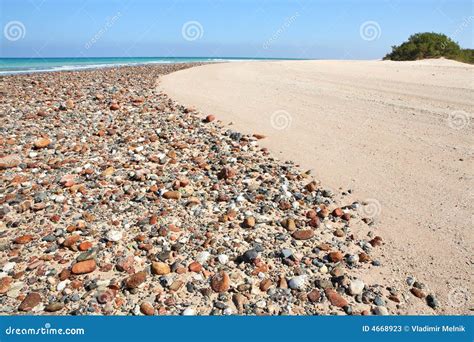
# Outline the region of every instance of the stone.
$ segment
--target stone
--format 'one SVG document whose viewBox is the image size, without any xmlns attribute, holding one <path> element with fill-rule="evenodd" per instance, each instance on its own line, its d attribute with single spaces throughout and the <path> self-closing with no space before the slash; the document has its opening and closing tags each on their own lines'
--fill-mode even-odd
<svg viewBox="0 0 474 342">
<path fill-rule="evenodd" d="M 389 313 L 386 307 L 384 306 L 376 306 L 373 311 L 375 315 L 383 315 L 381 316 L 389 315 Z"/>
<path fill-rule="evenodd" d="M 325 294 L 329 301 L 330 301 L 331 305 L 336 306 L 342 308 L 348 305 L 348 302 L 338 293 L 334 290 L 330 288 L 326 288 L 325 290 Z"/>
<path fill-rule="evenodd" d="M 341 208 L 337 208 L 333 210 L 332 215 L 336 217 L 342 217 L 343 213 L 344 214 Z"/>
<path fill-rule="evenodd" d="M 196 315 L 196 313 L 194 309 L 190 308 L 186 308 L 182 313 L 183 316 L 192 316 Z"/>
<path fill-rule="evenodd" d="M 110 110 L 115 111 L 120 109 L 120 106 L 116 103 L 112 103 L 109 108 Z"/>
<path fill-rule="evenodd" d="M 258 256 L 258 252 L 254 249 L 249 249 L 251 250 L 248 250 L 243 254 L 242 259 L 245 262 L 250 263 L 254 261 Z"/>
<path fill-rule="evenodd" d="M 4 277 L 3 276 L 0 280 L 0 294 L 4 294 L 7 293 L 10 288 L 10 286 L 12 282 L 12 278 L 8 276 Z"/>
<path fill-rule="evenodd" d="M 20 165 L 20 164 L 22 160 L 20 156 L 15 154 L 11 154 L 13 155 L 8 155 L 0 157 L 0 169 L 5 169 L 14 168 Z"/>
<path fill-rule="evenodd" d="M 415 287 L 412 287 L 410 290 L 411 293 L 415 296 L 419 298 L 424 298 L 426 296 L 424 292 L 420 289 Z"/>
<path fill-rule="evenodd" d="M 338 262 L 342 261 L 344 257 L 342 253 L 343 252 L 337 251 L 333 251 L 328 254 L 328 259 L 332 262 Z"/>
<path fill-rule="evenodd" d="M 289 218 L 284 220 L 283 219 L 282 223 L 281 223 L 284 228 L 291 232 L 295 231 L 296 229 L 296 224 L 294 219 Z"/>
<path fill-rule="evenodd" d="M 32 235 L 28 234 L 17 237 L 17 238 L 14 239 L 14 243 L 19 244 L 26 244 L 32 241 L 35 238 Z"/>
<path fill-rule="evenodd" d="M 82 251 L 86 251 L 92 248 L 92 243 L 90 241 L 86 241 L 81 243 L 80 243 L 78 247 L 79 250 Z"/>
<path fill-rule="evenodd" d="M 52 141 L 48 138 L 39 138 L 34 142 L 34 146 L 38 149 L 40 149 L 48 147 L 51 143 Z"/>
<path fill-rule="evenodd" d="M 212 277 L 211 282 L 211 287 L 214 291 L 219 293 L 228 291 L 230 287 L 230 279 L 228 275 L 225 271 L 220 271 Z"/>
<path fill-rule="evenodd" d="M 170 273 L 171 271 L 170 267 L 168 264 L 161 262 L 152 262 L 152 264 L 151 269 L 153 274 L 160 275 L 165 275 Z"/>
<path fill-rule="evenodd" d="M 236 172 L 233 168 L 227 167 L 223 167 L 225 168 L 222 168 L 218 175 L 218 178 L 221 179 L 227 180 L 228 179 L 234 178 L 236 176 Z"/>
<path fill-rule="evenodd" d="M 361 294 L 365 286 L 364 282 L 362 280 L 358 279 L 354 279 L 353 281 L 352 279 L 349 285 L 349 291 L 351 295 L 356 295 Z"/>
<path fill-rule="evenodd" d="M 202 271 L 203 267 L 202 266 L 199 262 L 195 261 L 196 262 L 192 262 L 189 266 L 188 265 L 189 271 L 198 273 Z"/>
<path fill-rule="evenodd" d="M 316 289 L 314 289 L 308 293 L 307 296 L 310 301 L 314 303 L 319 302 L 321 296 L 320 292 Z"/>
<path fill-rule="evenodd" d="M 438 299 L 433 294 L 429 294 L 426 298 L 427 305 L 432 308 L 435 309 L 439 308 L 440 305 Z"/>
<path fill-rule="evenodd" d="M 94 259 L 90 259 L 88 260 L 82 261 L 75 263 L 72 267 L 71 272 L 74 274 L 85 274 L 93 272 L 96 268 L 96 263 Z"/>
<path fill-rule="evenodd" d="M 268 290 L 273 284 L 271 280 L 272 279 L 266 278 L 261 281 L 259 287 L 261 291 L 265 292 L 269 291 Z"/>
<path fill-rule="evenodd" d="M 299 230 L 295 231 L 292 235 L 293 238 L 297 240 L 307 240 L 312 238 L 313 236 L 314 238 L 314 231 L 310 229 L 306 230 Z"/>
<path fill-rule="evenodd" d="M 249 216 L 245 218 L 242 225 L 246 228 L 251 228 L 255 227 L 256 221 L 255 223 L 255 218 L 251 216 Z"/>
<path fill-rule="evenodd" d="M 41 303 L 42 299 L 40 294 L 36 292 L 30 292 L 26 296 L 21 303 L 18 308 L 19 311 L 30 311 L 39 304 Z"/>
<path fill-rule="evenodd" d="M 298 276 L 296 276 L 292 278 L 288 281 L 288 286 L 292 289 L 297 289 L 297 290 L 301 289 L 305 286 L 306 278 L 308 276 L 302 275 Z"/>
<path fill-rule="evenodd" d="M 125 285 L 127 289 L 134 289 L 141 285 L 146 279 L 146 272 L 142 271 L 140 272 L 138 272 L 132 275 L 125 280 Z"/>
<path fill-rule="evenodd" d="M 209 123 L 215 121 L 216 117 L 213 115 L 207 115 L 205 119 L 205 122 Z"/>
<path fill-rule="evenodd" d="M 123 235 L 122 231 L 114 230 L 109 230 L 106 235 L 107 240 L 112 242 L 116 242 L 120 241 L 123 237 Z"/>
<path fill-rule="evenodd" d="M 58 302 L 52 302 L 45 307 L 45 311 L 50 312 L 56 312 L 61 310 L 65 307 L 64 303 Z"/>
<path fill-rule="evenodd" d="M 141 313 L 148 316 L 154 315 L 155 311 L 154 307 L 148 302 L 143 302 L 142 304 L 141 302 L 140 309 Z"/>
<path fill-rule="evenodd" d="M 168 199 L 179 200 L 181 197 L 181 193 L 178 191 L 168 191 L 163 194 L 163 198 Z"/>
</svg>

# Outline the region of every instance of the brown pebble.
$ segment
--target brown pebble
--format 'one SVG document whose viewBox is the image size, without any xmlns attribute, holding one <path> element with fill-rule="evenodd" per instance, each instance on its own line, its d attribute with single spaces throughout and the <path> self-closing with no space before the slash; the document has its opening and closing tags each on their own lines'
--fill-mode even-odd
<svg viewBox="0 0 474 342">
<path fill-rule="evenodd" d="M 39 293 L 35 292 L 30 292 L 23 300 L 19 306 L 18 309 L 20 311 L 30 311 L 42 301 L 41 295 Z"/>
<path fill-rule="evenodd" d="M 311 239 L 314 235 L 314 231 L 310 229 L 306 230 L 299 230 L 295 231 L 292 235 L 293 238 L 297 240 L 306 240 Z"/>
<path fill-rule="evenodd" d="M 230 279 L 227 273 L 223 271 L 220 271 L 212 277 L 211 282 L 211 287 L 215 292 L 219 292 L 219 293 L 228 291 L 230 287 Z"/>
<path fill-rule="evenodd" d="M 94 259 L 90 259 L 88 260 L 82 261 L 75 264 L 73 266 L 71 270 L 73 274 L 84 274 L 92 272 L 96 269 L 96 263 Z"/>
</svg>

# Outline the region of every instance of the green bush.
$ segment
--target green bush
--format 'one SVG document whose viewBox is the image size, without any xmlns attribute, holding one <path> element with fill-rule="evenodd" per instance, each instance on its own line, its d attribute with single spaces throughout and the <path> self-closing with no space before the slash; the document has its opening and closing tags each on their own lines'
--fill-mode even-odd
<svg viewBox="0 0 474 342">
<path fill-rule="evenodd" d="M 392 51 L 385 56 L 383 60 L 393 60 L 398 61 L 417 60 L 429 58 L 439 58 L 443 57 L 469 63 L 474 63 L 474 54 L 472 49 L 463 49 L 455 42 L 444 34 L 434 33 L 418 33 L 409 37 L 408 41 L 405 42 L 398 46 L 393 46 Z"/>
</svg>

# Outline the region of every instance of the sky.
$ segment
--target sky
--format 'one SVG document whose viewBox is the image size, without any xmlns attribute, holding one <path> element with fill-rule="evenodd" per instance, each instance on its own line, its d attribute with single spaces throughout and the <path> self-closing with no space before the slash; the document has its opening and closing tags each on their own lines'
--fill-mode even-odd
<svg viewBox="0 0 474 342">
<path fill-rule="evenodd" d="M 164 0 L 160 1 L 142 0 L 0 0 L 0 20 L 2 32 L 0 43 L 0 57 L 173 57 L 231 57 L 345 59 L 380 59 L 394 46 L 404 41 L 412 34 L 419 32 L 438 32 L 446 34 L 465 48 L 473 48 L 473 31 L 474 17 L 472 0 L 346 0 L 342 1 L 276 0 Z"/>
</svg>

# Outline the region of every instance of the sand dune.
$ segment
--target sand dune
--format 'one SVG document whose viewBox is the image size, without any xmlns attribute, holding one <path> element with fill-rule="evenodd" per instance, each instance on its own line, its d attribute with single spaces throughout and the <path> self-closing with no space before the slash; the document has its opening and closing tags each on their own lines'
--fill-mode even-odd
<svg viewBox="0 0 474 342">
<path fill-rule="evenodd" d="M 183 70 L 166 76 L 161 83 L 162 89 L 174 99 L 207 113 L 212 113 L 225 122 L 232 122 L 235 129 L 248 133 L 260 133 L 267 136 L 262 145 L 279 154 L 282 159 L 290 159 L 313 171 L 313 175 L 327 187 L 353 190 L 353 199 L 368 201 L 367 212 L 375 219 L 375 226 L 387 242 L 387 257 L 390 261 L 373 276 L 393 279 L 402 287 L 407 276 L 415 275 L 438 295 L 447 313 L 469 313 L 471 303 L 453 303 L 448 293 L 467 293 L 472 300 L 473 236 L 474 121 L 472 117 L 474 101 L 474 66 L 446 60 L 430 60 L 418 62 L 352 61 L 304 61 L 248 62 L 214 64 Z M 424 313 L 427 305 L 419 306 L 413 297 L 413 313 Z"/>
</svg>

